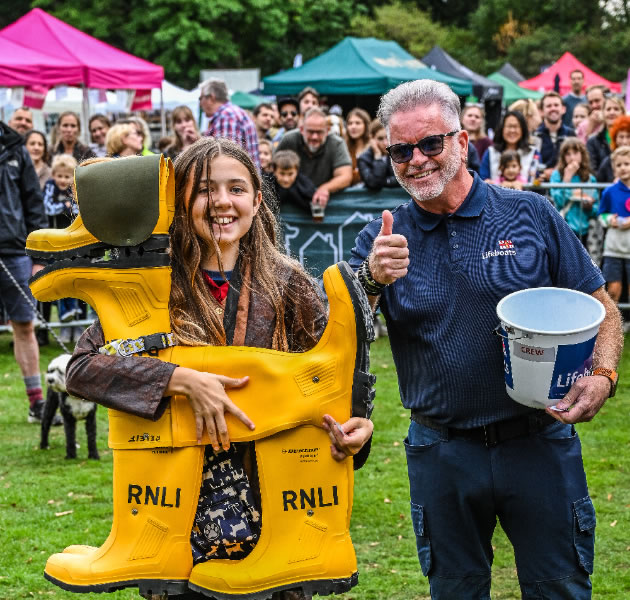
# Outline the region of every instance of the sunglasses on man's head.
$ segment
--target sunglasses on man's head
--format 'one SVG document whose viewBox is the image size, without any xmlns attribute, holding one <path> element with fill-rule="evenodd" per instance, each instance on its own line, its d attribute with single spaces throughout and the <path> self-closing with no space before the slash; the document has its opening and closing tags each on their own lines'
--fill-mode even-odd
<svg viewBox="0 0 630 600">
<path fill-rule="evenodd" d="M 283 111 L 280 113 L 282 117 L 293 116 L 297 116 L 297 112 L 295 111 Z"/>
<path fill-rule="evenodd" d="M 386 148 L 392 160 L 397 163 L 404 163 L 412 160 L 414 148 L 418 148 L 422 154 L 429 157 L 438 155 L 444 150 L 444 138 L 452 136 L 459 132 L 459 129 L 448 133 L 432 135 L 422 139 L 415 144 L 403 143 L 391 145 Z"/>
</svg>

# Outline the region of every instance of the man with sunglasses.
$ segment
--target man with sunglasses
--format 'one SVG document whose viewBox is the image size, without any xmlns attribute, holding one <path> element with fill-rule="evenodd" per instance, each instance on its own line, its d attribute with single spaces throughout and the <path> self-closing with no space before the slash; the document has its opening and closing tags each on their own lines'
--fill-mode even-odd
<svg viewBox="0 0 630 600">
<path fill-rule="evenodd" d="M 272 140 L 275 148 L 285 134 L 289 131 L 296 129 L 298 125 L 299 105 L 296 99 L 289 97 L 279 98 L 277 102 L 279 118 L 280 127 Z"/>
<path fill-rule="evenodd" d="M 460 100 L 446 85 L 428 80 L 404 83 L 382 97 L 378 115 L 388 134 L 388 150 L 397 179 L 412 199 L 366 226 L 359 235 L 350 260 L 373 306 L 379 304 L 385 317 L 403 405 L 411 410 L 409 433 L 405 441 L 411 496 L 411 513 L 422 573 L 429 578 L 432 599 L 482 600 L 490 597 L 493 531 L 498 517 L 514 548 L 522 598 L 590 598 L 594 548 L 595 513 L 586 484 L 579 440 L 572 423 L 591 420 L 614 390 L 623 337 L 619 312 L 605 291 L 602 275 L 557 211 L 540 195 L 488 185 L 466 167 L 468 134 L 459 128 Z M 510 292 L 540 286 L 568 287 L 591 294 L 603 303 L 607 312 L 598 334 L 593 367 L 596 374 L 580 378 L 557 405 L 558 411 L 531 409 L 511 400 L 505 389 L 502 343 L 492 333 L 498 322 L 495 305 Z"/>
</svg>

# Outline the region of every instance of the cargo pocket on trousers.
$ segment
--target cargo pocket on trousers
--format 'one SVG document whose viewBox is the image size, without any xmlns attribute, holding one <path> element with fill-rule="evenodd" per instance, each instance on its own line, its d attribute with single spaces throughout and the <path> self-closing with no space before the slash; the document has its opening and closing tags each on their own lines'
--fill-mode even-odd
<svg viewBox="0 0 630 600">
<path fill-rule="evenodd" d="M 420 564 L 423 575 L 427 576 L 431 568 L 431 547 L 429 538 L 426 535 L 424 517 L 424 507 L 411 502 L 411 518 L 416 539 L 417 550 Z"/>
<path fill-rule="evenodd" d="M 574 530 L 574 543 L 578 556 L 580 565 L 588 574 L 592 574 L 593 570 L 594 552 L 594 538 L 596 522 L 595 510 L 592 502 L 589 496 L 573 502 L 574 518 L 575 525 Z"/>
</svg>

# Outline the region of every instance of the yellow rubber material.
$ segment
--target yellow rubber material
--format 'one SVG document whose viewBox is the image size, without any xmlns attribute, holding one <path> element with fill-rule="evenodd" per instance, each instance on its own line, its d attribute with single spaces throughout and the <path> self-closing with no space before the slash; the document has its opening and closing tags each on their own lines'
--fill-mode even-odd
<svg viewBox="0 0 630 600">
<path fill-rule="evenodd" d="M 54 258 L 54 254 L 84 248 L 100 242 L 86 227 L 79 214 L 69 227 L 65 229 L 40 229 L 29 234 L 26 243 L 27 251 L 51 254 L 50 258 Z M 152 235 L 167 235 L 174 215 L 174 177 L 172 163 L 161 156 L 159 168 L 159 216 Z M 120 215 L 121 219 L 124 219 L 124 215 Z"/>
<path fill-rule="evenodd" d="M 94 237 L 85 227 L 79 214 L 69 227 L 65 229 L 43 229 L 32 232 L 28 237 L 26 246 L 29 250 L 39 252 L 54 253 L 83 248 L 94 244 L 98 244 L 99 240 Z"/>
<path fill-rule="evenodd" d="M 323 277 L 330 306 L 329 322 L 317 346 L 303 355 L 242 347 L 174 347 L 159 352 L 157 358 L 188 367 L 235 377 L 251 376 L 246 388 L 228 391 L 233 401 L 256 423 L 252 432 L 231 416 L 226 416 L 232 441 L 255 440 L 262 503 L 263 524 L 260 542 L 244 561 L 211 561 L 195 567 L 191 581 L 197 589 L 238 596 L 305 583 L 347 579 L 356 576 L 356 559 L 348 531 L 352 503 L 353 467 L 351 459 L 339 463 L 331 459 L 328 436 L 320 426 L 325 412 L 342 422 L 350 417 L 356 345 L 356 327 L 353 303 L 338 266 L 329 267 Z M 143 590 L 181 591 L 177 586 L 188 579 L 192 568 L 190 533 L 198 498 L 204 445 L 197 445 L 193 412 L 187 399 L 175 396 L 161 419 L 153 422 L 110 409 L 110 442 L 114 455 L 114 515 L 111 534 L 101 548 L 71 546 L 49 558 L 44 574 L 56 584 L 72 591 L 108 591 L 134 585 Z M 99 266 L 75 266 L 50 271 L 30 284 L 35 298 L 45 301 L 71 296 L 86 301 L 98 312 L 106 340 L 128 338 L 170 331 L 168 304 L 170 292 L 170 268 L 162 267 L 107 268 L 102 262 Z M 160 162 L 160 232 L 166 231 L 172 218 L 174 193 L 171 164 Z M 55 248 L 68 250 L 78 237 L 71 227 L 53 235 Z M 27 240 L 27 247 L 42 238 L 37 231 Z"/>
<path fill-rule="evenodd" d="M 98 585 L 148 580 L 183 581 L 188 579 L 192 564 L 190 533 L 198 501 L 204 450 L 202 446 L 187 448 L 143 450 L 114 450 L 113 515 L 111 534 L 100 548 L 90 551 L 89 547 L 52 555 L 47 562 L 44 573 L 75 591 L 88 591 Z"/>
<path fill-rule="evenodd" d="M 261 537 L 253 551 L 241 561 L 212 560 L 196 565 L 190 574 L 189 587 L 199 591 L 206 590 L 226 595 L 245 596 L 261 591 L 297 587 L 303 582 L 348 579 L 357 573 L 356 557 L 349 533 L 349 527 L 353 497 L 353 468 L 351 459 L 339 463 L 331 457 L 329 437 L 321 428 L 302 426 L 256 442 L 256 454 L 259 474 L 263 521 Z"/>
<path fill-rule="evenodd" d="M 233 441 L 257 440 L 282 430 L 304 424 L 321 425 L 323 414 L 328 413 L 341 423 L 349 417 L 353 370 L 356 345 L 354 307 L 338 267 L 330 266 L 324 274 L 324 285 L 329 299 L 330 315 L 326 329 L 317 345 L 306 353 L 290 353 L 246 347 L 173 347 L 158 352 L 159 359 L 202 371 L 218 373 L 233 377 L 250 376 L 250 382 L 243 389 L 229 390 L 228 395 L 255 422 L 256 430 L 250 431 L 237 419 L 227 414 L 230 437 Z M 80 298 L 95 308 L 99 315 L 106 339 L 135 338 L 157 331 L 170 331 L 168 304 L 170 289 L 170 267 L 141 269 L 109 269 L 90 267 L 54 270 L 31 284 L 32 293 L 39 300 L 48 301 L 64 297 Z M 162 417 L 156 422 L 110 410 L 110 447 L 119 449 L 167 446 L 178 447 L 197 444 L 194 415 L 187 398 L 175 397 Z M 208 436 L 204 434 L 203 443 L 208 443 Z"/>
</svg>

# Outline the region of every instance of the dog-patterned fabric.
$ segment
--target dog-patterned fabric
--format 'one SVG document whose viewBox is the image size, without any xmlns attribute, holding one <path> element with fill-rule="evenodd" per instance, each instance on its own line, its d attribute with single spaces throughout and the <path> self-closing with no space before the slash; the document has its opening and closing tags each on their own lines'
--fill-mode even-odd
<svg viewBox="0 0 630 600">
<path fill-rule="evenodd" d="M 200 495 L 191 537 L 194 564 L 216 558 L 238 560 L 248 555 L 257 543 L 261 530 L 261 514 L 256 508 L 251 486 L 242 459 L 235 446 L 231 446 L 229 450 L 216 453 L 211 446 L 206 446 Z"/>
</svg>

